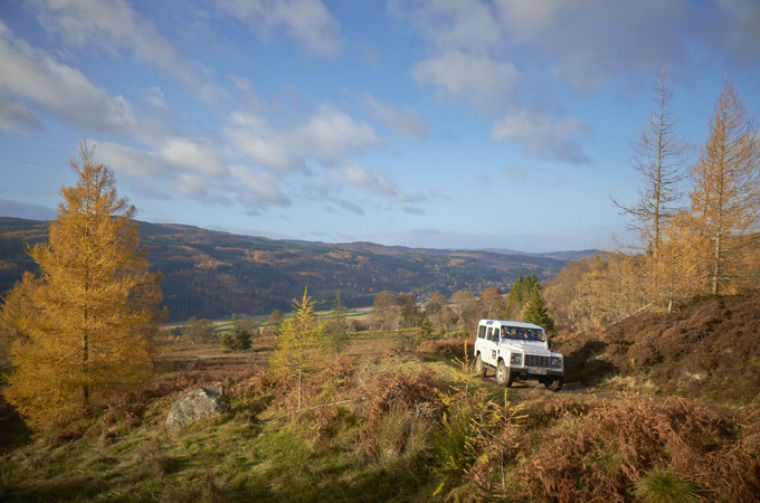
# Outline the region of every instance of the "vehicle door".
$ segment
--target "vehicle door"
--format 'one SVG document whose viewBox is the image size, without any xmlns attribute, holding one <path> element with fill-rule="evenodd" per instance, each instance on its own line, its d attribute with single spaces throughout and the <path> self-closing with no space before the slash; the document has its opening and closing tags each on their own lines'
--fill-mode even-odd
<svg viewBox="0 0 760 503">
<path fill-rule="evenodd" d="M 496 367 L 498 355 L 499 327 L 489 326 L 486 335 L 486 341 L 484 345 L 485 349 L 483 356 L 485 362 Z"/>
<path fill-rule="evenodd" d="M 474 355 L 480 354 L 484 354 L 485 350 L 486 350 L 485 346 L 486 340 L 486 332 L 487 328 L 486 325 L 479 324 L 477 329 L 476 336 L 476 340 L 474 350 Z"/>
</svg>

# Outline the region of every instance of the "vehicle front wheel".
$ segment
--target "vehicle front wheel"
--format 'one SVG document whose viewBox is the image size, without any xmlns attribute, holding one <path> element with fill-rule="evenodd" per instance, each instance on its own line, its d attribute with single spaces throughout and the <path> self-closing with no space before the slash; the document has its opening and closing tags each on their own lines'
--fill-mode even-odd
<svg viewBox="0 0 760 503">
<path fill-rule="evenodd" d="M 481 353 L 478 353 L 475 360 L 475 375 L 479 377 L 486 377 L 487 368 L 485 364 L 482 359 Z"/>
<path fill-rule="evenodd" d="M 508 387 L 511 387 L 513 379 L 511 374 L 511 370 L 507 368 L 503 360 L 499 360 L 496 370 L 496 380 L 498 384 Z"/>
<path fill-rule="evenodd" d="M 546 388 L 554 392 L 557 392 L 561 390 L 563 385 L 563 378 L 561 377 L 551 379 L 547 379 L 544 383 Z"/>
</svg>

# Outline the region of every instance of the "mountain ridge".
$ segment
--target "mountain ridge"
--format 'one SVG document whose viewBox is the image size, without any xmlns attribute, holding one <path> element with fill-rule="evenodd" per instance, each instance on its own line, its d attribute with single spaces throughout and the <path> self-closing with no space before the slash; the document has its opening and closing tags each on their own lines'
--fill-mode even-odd
<svg viewBox="0 0 760 503">
<path fill-rule="evenodd" d="M 141 240 L 148 248 L 151 270 L 160 270 L 164 275 L 162 289 L 171 320 L 184 320 L 191 316 L 218 318 L 234 314 L 264 314 L 276 309 L 288 309 L 290 300 L 308 288 L 320 307 L 328 307 L 338 290 L 347 306 L 369 305 L 378 291 L 411 292 L 422 301 L 436 291 L 447 295 L 464 288 L 476 293 L 489 286 L 507 288 L 518 275 L 535 274 L 541 280 L 552 278 L 564 265 L 567 260 L 532 254 L 507 254 L 484 250 L 434 249 L 382 245 L 368 242 L 336 243 L 250 236 L 180 224 L 161 224 L 138 221 Z M 0 216 L 0 294 L 4 293 L 27 271 L 36 271 L 36 265 L 25 251 L 27 246 L 47 239 L 49 222 Z"/>
</svg>

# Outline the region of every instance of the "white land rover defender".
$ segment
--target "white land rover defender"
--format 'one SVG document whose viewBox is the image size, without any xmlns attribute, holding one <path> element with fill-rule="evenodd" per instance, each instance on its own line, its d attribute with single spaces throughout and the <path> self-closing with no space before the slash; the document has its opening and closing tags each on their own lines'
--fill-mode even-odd
<svg viewBox="0 0 760 503">
<path fill-rule="evenodd" d="M 495 368 L 497 382 L 502 385 L 509 386 L 517 379 L 530 379 L 537 380 L 553 391 L 559 391 L 563 385 L 564 369 L 562 354 L 551 352 L 548 346 L 546 335 L 542 327 L 528 323 L 499 320 L 490 320 L 482 319 L 478 325 L 476 341 L 474 346 L 475 370 L 477 375 L 485 376 L 489 368 Z"/>
</svg>

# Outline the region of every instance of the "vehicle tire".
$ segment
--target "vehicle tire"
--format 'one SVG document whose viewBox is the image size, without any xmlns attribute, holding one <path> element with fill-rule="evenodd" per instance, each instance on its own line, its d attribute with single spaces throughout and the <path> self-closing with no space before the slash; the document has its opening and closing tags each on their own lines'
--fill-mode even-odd
<svg viewBox="0 0 760 503">
<path fill-rule="evenodd" d="M 497 365 L 496 372 L 496 380 L 498 384 L 508 387 L 512 386 L 513 377 L 509 368 L 507 368 L 503 360 L 499 360 Z"/>
<path fill-rule="evenodd" d="M 475 360 L 474 369 L 475 375 L 479 377 L 485 377 L 487 372 L 487 367 L 483 361 L 480 353 L 478 353 Z"/>
<path fill-rule="evenodd" d="M 557 392 L 561 390 L 563 385 L 563 378 L 561 377 L 551 379 L 547 379 L 544 383 L 546 388 L 554 392 Z"/>
</svg>

